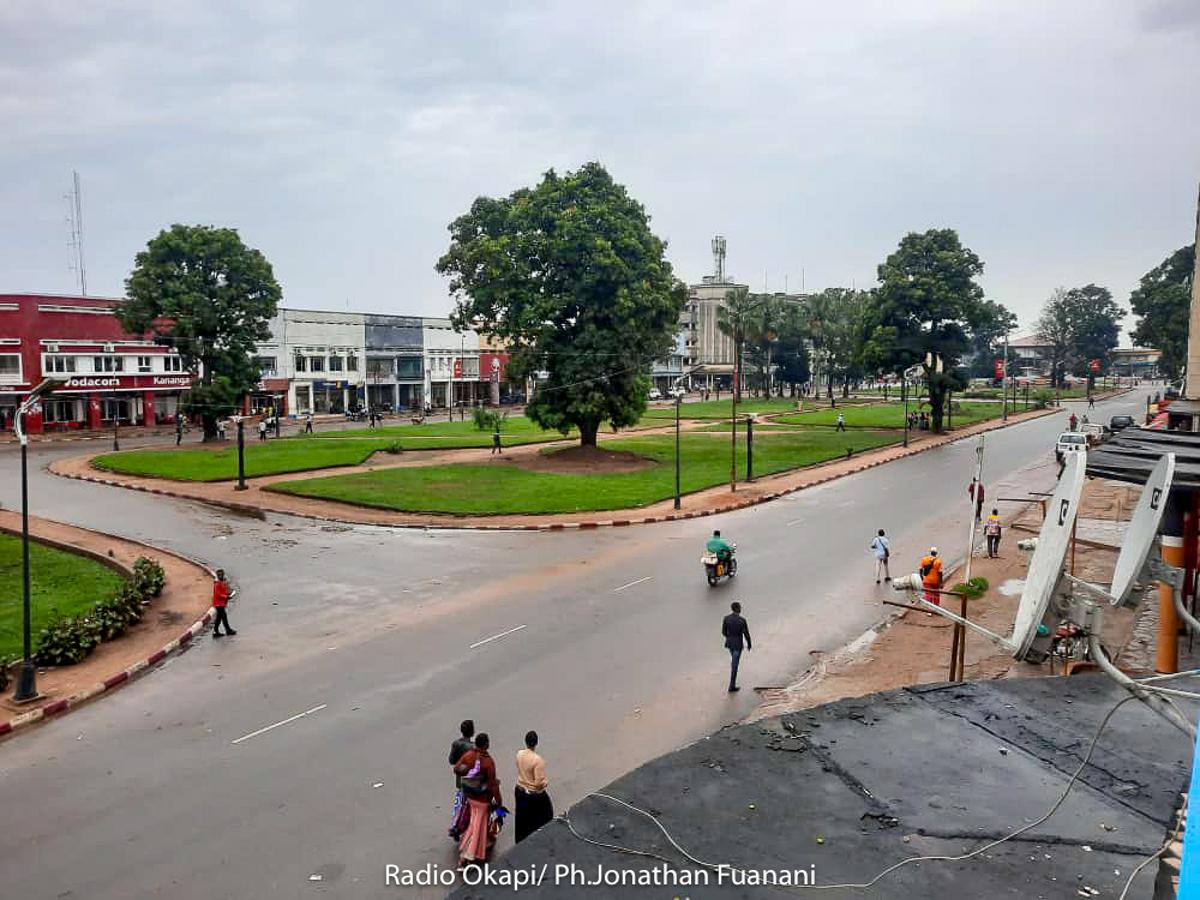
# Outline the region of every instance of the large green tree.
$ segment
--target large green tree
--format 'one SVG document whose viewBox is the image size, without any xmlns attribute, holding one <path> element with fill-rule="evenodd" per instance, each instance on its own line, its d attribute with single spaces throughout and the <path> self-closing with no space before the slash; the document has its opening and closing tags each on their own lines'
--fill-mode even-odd
<svg viewBox="0 0 1200 900">
<path fill-rule="evenodd" d="M 863 349 L 864 360 L 874 368 L 897 372 L 919 363 L 925 368 L 934 429 L 941 431 L 947 393 L 963 385 L 958 362 L 971 347 L 971 333 L 990 315 L 977 280 L 984 265 L 973 251 L 963 245 L 954 229 L 934 229 L 921 233 L 909 233 L 878 270 L 879 286 L 875 293 L 876 302 L 871 312 L 870 339 Z"/>
<path fill-rule="evenodd" d="M 1093 360 L 1099 360 L 1101 372 L 1107 370 L 1111 351 L 1118 344 L 1121 320 L 1126 312 L 1113 300 L 1110 290 L 1093 284 L 1067 290 L 1057 289 L 1046 303 L 1038 323 L 1038 335 L 1049 346 L 1052 382 L 1061 387 L 1067 370 L 1087 378 L 1090 387 L 1093 383 L 1095 374 L 1090 365 Z"/>
<path fill-rule="evenodd" d="M 806 384 L 811 378 L 805 310 L 801 303 L 785 302 L 779 324 L 779 336 L 774 349 L 774 355 L 776 362 L 776 377 L 780 385 L 789 385 L 791 396 L 796 396 L 796 386 Z"/>
<path fill-rule="evenodd" d="M 1177 377 L 1185 365 L 1188 333 L 1190 296 L 1195 269 L 1195 244 L 1179 249 L 1141 278 L 1140 283 L 1130 296 L 1130 307 L 1139 320 L 1132 334 L 1133 340 L 1142 346 L 1153 347 L 1161 351 L 1159 368 L 1171 378 Z"/>
<path fill-rule="evenodd" d="M 184 411 L 201 415 L 205 441 L 216 439 L 216 420 L 233 412 L 243 396 L 252 389 L 261 374 L 253 359 L 257 343 L 270 338 L 269 321 L 275 314 L 282 294 L 270 264 L 260 251 L 246 247 L 235 229 L 177 224 L 159 233 L 136 257 L 134 267 L 126 282 L 127 300 L 117 308 L 122 327 L 134 334 L 149 333 L 178 352 L 188 369 L 199 374 L 184 402 Z"/>
<path fill-rule="evenodd" d="M 547 374 L 527 407 L 527 415 L 539 425 L 565 432 L 577 426 L 583 445 L 595 445 L 597 432 L 604 421 L 617 428 L 636 424 L 645 408 L 651 362 L 669 355 L 687 293 L 664 256 L 665 243 L 652 232 L 644 209 L 599 163 L 588 163 L 572 173 L 547 172 L 537 187 L 521 189 L 504 198 L 479 197 L 467 212 L 450 223 L 451 245 L 437 263 L 437 271 L 450 277 L 450 289 L 457 304 L 452 318 L 457 328 L 472 327 L 505 340 L 510 348 L 509 374 L 517 379 L 539 371 Z"/>
</svg>

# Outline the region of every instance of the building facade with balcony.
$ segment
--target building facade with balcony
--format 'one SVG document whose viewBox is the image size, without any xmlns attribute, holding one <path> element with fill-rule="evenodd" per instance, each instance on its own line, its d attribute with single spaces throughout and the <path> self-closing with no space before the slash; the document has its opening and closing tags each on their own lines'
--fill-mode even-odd
<svg viewBox="0 0 1200 900">
<path fill-rule="evenodd" d="M 55 432 L 107 428 L 119 425 L 153 425 L 173 420 L 180 407 L 181 397 L 190 389 L 194 376 L 185 370 L 182 359 L 170 349 L 155 343 L 150 336 L 126 334 L 115 314 L 122 299 L 64 295 L 0 294 L 0 427 L 11 430 L 18 405 L 43 378 L 61 379 L 64 383 L 31 410 L 25 424 L 27 433 Z"/>
</svg>

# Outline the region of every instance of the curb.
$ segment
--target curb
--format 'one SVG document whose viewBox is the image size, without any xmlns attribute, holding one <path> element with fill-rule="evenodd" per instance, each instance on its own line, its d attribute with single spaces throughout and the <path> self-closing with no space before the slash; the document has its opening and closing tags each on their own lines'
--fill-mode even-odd
<svg viewBox="0 0 1200 900">
<path fill-rule="evenodd" d="M 213 615 L 211 606 L 202 616 L 177 637 L 149 656 L 134 663 L 123 670 L 77 693 L 17 716 L 6 722 L 0 722 L 0 739 L 78 707 L 128 682 L 157 665 L 192 642 L 195 637 L 206 628 Z M 207 564 L 175 552 L 161 549 L 141 541 L 121 537 L 120 540 L 140 546 L 157 553 L 170 555 L 202 568 L 215 578 L 215 570 Z M 115 537 L 94 530 L 71 525 L 81 530 L 111 538 Z"/>
<path fill-rule="evenodd" d="M 467 525 L 448 522 L 416 523 L 383 523 L 382 527 L 397 529 L 548 532 L 650 524 L 699 518 L 741 510 L 769 502 L 785 496 L 940 447 L 950 443 L 1058 413 L 1061 408 L 1051 407 L 1018 422 L 997 422 L 966 434 L 949 434 L 886 459 L 877 459 L 841 473 L 817 478 L 804 484 L 779 490 L 722 507 L 636 518 L 575 522 L 554 522 L 534 524 L 481 524 Z M 60 477 L 216 506 L 237 512 L 261 516 L 271 513 L 340 524 L 365 524 L 358 520 L 328 515 L 306 514 L 266 509 L 257 505 L 220 499 L 202 498 L 165 488 L 154 487 L 95 476 L 56 472 L 51 464 L 49 471 Z"/>
</svg>

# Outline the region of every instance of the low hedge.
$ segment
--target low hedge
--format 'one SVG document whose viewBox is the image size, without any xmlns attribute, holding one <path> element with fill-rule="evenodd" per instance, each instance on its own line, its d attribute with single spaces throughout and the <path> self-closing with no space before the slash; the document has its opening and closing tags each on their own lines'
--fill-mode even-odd
<svg viewBox="0 0 1200 900">
<path fill-rule="evenodd" d="M 35 656 L 38 665 L 51 666 L 71 665 L 82 661 L 103 641 L 113 640 L 139 621 L 152 599 L 160 595 L 165 583 L 165 572 L 159 563 L 141 556 L 135 562 L 132 574 L 112 596 L 97 601 L 86 615 L 61 619 L 41 631 Z"/>
</svg>

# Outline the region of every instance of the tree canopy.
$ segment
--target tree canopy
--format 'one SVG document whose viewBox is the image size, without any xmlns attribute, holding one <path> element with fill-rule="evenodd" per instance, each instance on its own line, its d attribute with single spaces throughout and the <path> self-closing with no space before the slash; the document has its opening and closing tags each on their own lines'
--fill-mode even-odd
<svg viewBox="0 0 1200 900">
<path fill-rule="evenodd" d="M 1067 290 L 1058 288 L 1046 303 L 1038 323 L 1037 334 L 1050 348 L 1052 382 L 1060 386 L 1067 371 L 1087 376 L 1091 385 L 1095 374 L 1090 365 L 1092 360 L 1099 360 L 1101 372 L 1107 369 L 1111 350 L 1118 344 L 1121 320 L 1125 312 L 1113 299 L 1110 290 L 1093 284 Z"/>
<path fill-rule="evenodd" d="M 863 357 L 872 367 L 897 372 L 919 363 L 925 366 L 934 430 L 941 430 L 947 392 L 963 385 L 957 370 L 963 355 L 970 350 L 972 334 L 997 318 L 996 305 L 985 304 L 982 289 L 975 279 L 983 272 L 983 264 L 975 253 L 963 245 L 954 229 L 934 229 L 921 233 L 908 233 L 896 249 L 878 269 L 879 287 L 875 293 L 876 300 Z"/>
<path fill-rule="evenodd" d="M 1130 294 L 1130 307 L 1139 320 L 1132 334 L 1132 339 L 1141 345 L 1161 350 L 1160 369 L 1170 377 L 1177 377 L 1185 364 L 1188 333 L 1191 284 L 1195 269 L 1195 244 L 1178 249 L 1141 278 L 1139 286 Z"/>
<path fill-rule="evenodd" d="M 118 307 L 118 316 L 125 330 L 136 334 L 151 333 L 177 351 L 189 369 L 200 373 L 185 401 L 184 410 L 201 414 L 206 441 L 215 438 L 217 418 L 233 413 L 239 401 L 258 381 L 260 373 L 253 359 L 257 343 L 270 338 L 269 321 L 275 314 L 282 294 L 270 264 L 260 251 L 246 247 L 235 229 L 177 224 L 161 232 L 136 256 L 134 268 L 126 282 L 127 301 Z"/>
<path fill-rule="evenodd" d="M 518 378 L 537 372 L 546 373 L 527 407 L 527 415 L 541 426 L 567 432 L 573 425 L 579 429 L 583 445 L 594 445 L 602 421 L 618 428 L 636 424 L 645 408 L 650 364 L 670 353 L 687 294 L 664 255 L 665 243 L 650 230 L 647 213 L 598 162 L 561 175 L 550 170 L 536 187 L 519 189 L 506 198 L 478 197 L 467 212 L 450 223 L 451 245 L 437 263 L 437 271 L 450 277 L 450 290 L 457 304 L 452 318 L 457 328 L 472 327 L 505 340 L 510 348 L 509 373 Z"/>
</svg>

